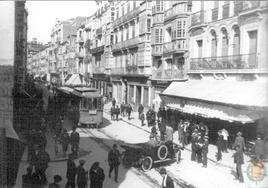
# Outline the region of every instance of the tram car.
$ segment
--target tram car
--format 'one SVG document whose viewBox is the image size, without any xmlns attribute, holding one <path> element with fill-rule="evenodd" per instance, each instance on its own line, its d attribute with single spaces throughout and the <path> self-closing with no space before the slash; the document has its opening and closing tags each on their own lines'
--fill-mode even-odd
<svg viewBox="0 0 268 188">
<path fill-rule="evenodd" d="M 162 142 L 156 143 L 158 144 L 148 142 L 144 143 L 132 144 L 123 144 L 119 145 L 125 150 L 123 153 L 122 162 L 124 166 L 128 167 L 133 166 L 139 168 L 140 168 L 144 171 L 148 171 L 152 168 L 154 163 L 162 163 L 166 161 L 170 161 L 176 158 L 180 161 L 181 151 L 182 148 L 169 141 L 170 142 Z"/>
</svg>

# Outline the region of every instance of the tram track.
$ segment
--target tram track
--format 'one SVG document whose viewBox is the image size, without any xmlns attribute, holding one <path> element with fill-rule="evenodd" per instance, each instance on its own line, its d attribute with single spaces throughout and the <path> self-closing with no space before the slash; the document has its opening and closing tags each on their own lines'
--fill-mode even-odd
<svg viewBox="0 0 268 188">
<path fill-rule="evenodd" d="M 149 185 L 156 188 L 160 188 L 163 187 L 156 182 L 158 181 L 154 179 L 140 169 L 136 168 L 130 168 L 131 171 L 137 175 L 144 181 L 147 183 L 151 182 L 150 183 Z M 102 148 L 106 150 L 108 152 L 112 147 L 103 141 L 103 139 L 99 138 L 90 131 L 90 129 L 82 128 L 80 128 L 83 133 L 88 134 L 92 136 L 90 139 L 91 139 L 97 143 L 102 145 Z M 176 175 L 169 171 L 168 172 L 169 176 L 172 178 L 177 187 L 184 188 L 195 188 L 193 185 L 189 184 L 183 180 L 176 177 Z M 98 130 L 98 132 L 99 132 L 109 139 L 114 141 L 115 143 L 119 144 L 126 143 L 124 142 L 119 140 L 109 135 L 102 130 Z M 153 169 L 151 169 L 159 173 L 161 169 L 155 168 Z"/>
</svg>

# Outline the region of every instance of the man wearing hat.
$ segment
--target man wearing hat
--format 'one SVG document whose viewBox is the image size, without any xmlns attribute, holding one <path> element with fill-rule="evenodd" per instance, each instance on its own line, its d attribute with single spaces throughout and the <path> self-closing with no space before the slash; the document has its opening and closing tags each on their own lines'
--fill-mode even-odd
<svg viewBox="0 0 268 188">
<path fill-rule="evenodd" d="M 76 132 L 76 128 L 75 126 L 72 128 L 72 132 L 70 136 L 71 149 L 74 156 L 76 159 L 78 156 L 79 144 L 80 140 L 80 136 L 78 132 Z"/>
<path fill-rule="evenodd" d="M 83 168 L 85 167 L 83 167 L 86 161 L 84 160 L 79 160 L 79 165 L 77 169 L 77 182 L 78 188 L 85 188 L 87 184 L 87 171 Z"/>
<path fill-rule="evenodd" d="M 235 147 L 239 145 L 243 152 L 245 149 L 245 142 L 244 137 L 243 137 L 241 132 L 239 131 L 237 134 L 237 136 L 235 140 L 234 147 Z"/>
<path fill-rule="evenodd" d="M 243 177 L 242 168 L 242 164 L 244 164 L 244 160 L 243 153 L 242 149 L 240 145 L 236 145 L 235 148 L 236 152 L 234 153 L 232 157 L 234 158 L 234 163 L 236 163 L 236 165 L 237 179 L 241 182 L 245 181 L 244 180 Z"/>
<path fill-rule="evenodd" d="M 114 169 L 115 178 L 114 176 L 115 183 L 116 182 L 118 182 L 118 170 L 120 163 L 119 158 L 120 160 L 120 153 L 117 148 L 117 146 L 115 143 L 113 146 L 113 149 L 109 151 L 108 156 L 108 161 L 110 169 L 109 170 L 109 178 L 111 178 L 111 174 Z"/>
<path fill-rule="evenodd" d="M 73 155 L 71 154 L 68 155 L 67 168 L 66 178 L 67 176 L 67 182 L 65 187 L 67 188 L 72 187 L 70 188 L 75 188 L 75 181 L 76 173 L 77 169 L 74 161 L 73 160 Z"/>
<path fill-rule="evenodd" d="M 49 183 L 49 188 L 60 188 L 60 185 L 58 184 L 61 180 L 62 182 L 62 177 L 58 175 L 55 175 L 54 178 L 54 182 L 50 184 Z"/>
<path fill-rule="evenodd" d="M 209 145 L 208 136 L 204 136 L 204 141 L 202 145 L 202 160 L 203 166 L 202 167 L 206 168 L 207 166 L 207 161 L 208 147 Z"/>
<path fill-rule="evenodd" d="M 160 174 L 163 178 L 162 183 L 162 188 L 174 188 L 174 184 L 172 179 L 168 176 L 165 168 L 161 168 L 160 170 Z"/>
</svg>

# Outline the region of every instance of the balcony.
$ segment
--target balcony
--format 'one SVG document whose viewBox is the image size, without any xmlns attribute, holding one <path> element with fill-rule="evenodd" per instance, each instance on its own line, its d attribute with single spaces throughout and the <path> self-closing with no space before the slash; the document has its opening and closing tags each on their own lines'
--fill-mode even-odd
<svg viewBox="0 0 268 188">
<path fill-rule="evenodd" d="M 190 61 L 190 70 L 228 70 L 247 69 L 256 69 L 258 66 L 257 60 L 257 56 L 254 52 L 254 54 L 248 54 L 229 56 L 212 57 L 202 58 L 192 58 Z"/>
<path fill-rule="evenodd" d="M 96 34 L 97 36 L 102 35 L 102 27 L 101 27 L 97 29 L 96 30 Z"/>
<path fill-rule="evenodd" d="M 191 20 L 191 26 L 193 26 L 200 25 L 204 23 L 204 11 L 201 11 L 197 12 L 193 14 L 192 13 Z"/>
<path fill-rule="evenodd" d="M 163 48 L 163 53 L 168 53 L 173 51 L 173 42 L 166 42 L 168 43 L 164 43 Z"/>
<path fill-rule="evenodd" d="M 255 9 L 259 7 L 260 7 L 261 4 L 260 1 L 235 1 L 234 10 L 234 14 L 237 15 L 243 12 L 249 11 L 253 9 Z"/>
<path fill-rule="evenodd" d="M 103 67 L 93 67 L 93 72 L 91 73 L 96 74 L 105 74 L 105 67 L 101 66 Z"/>
<path fill-rule="evenodd" d="M 104 45 L 97 47 L 93 47 L 90 51 L 90 53 L 95 54 L 104 52 Z"/>
<path fill-rule="evenodd" d="M 119 26 L 126 22 L 127 22 L 138 16 L 141 10 L 140 7 L 137 7 L 130 12 L 119 18 L 114 21 L 112 27 L 114 28 Z"/>
<path fill-rule="evenodd" d="M 122 50 L 123 49 L 127 49 L 132 48 L 137 46 L 141 41 L 140 37 L 137 37 L 124 41 L 117 43 L 112 46 L 112 50 L 113 52 Z"/>
<path fill-rule="evenodd" d="M 174 69 L 162 69 L 158 70 L 154 70 L 152 74 L 152 79 L 155 80 L 169 80 L 167 81 L 175 80 L 179 80 L 186 79 L 187 77 L 187 76 L 184 70 Z"/>
<path fill-rule="evenodd" d="M 218 8 L 214 8 L 213 10 L 212 8 L 212 16 L 211 20 L 213 21 L 217 21 L 218 19 Z"/>
<path fill-rule="evenodd" d="M 123 67 L 111 68 L 111 75 L 130 75 L 135 76 L 139 75 L 142 76 L 146 76 L 146 72 L 145 74 L 144 69 L 139 68 L 137 65 L 129 65 L 125 67 Z"/>
<path fill-rule="evenodd" d="M 163 45 L 162 44 L 158 44 L 153 46 L 152 47 L 152 56 L 162 56 L 163 52 Z"/>
<path fill-rule="evenodd" d="M 187 50 L 186 45 L 186 40 L 184 39 L 182 40 L 175 40 L 171 42 L 165 43 L 164 44 L 163 49 L 163 53 L 167 53 L 174 52 L 174 53 L 178 52 L 180 52 L 178 53 L 183 52 Z"/>
<path fill-rule="evenodd" d="M 76 57 L 80 58 L 84 58 L 84 54 L 81 50 L 81 52 L 77 52 L 76 55 Z"/>
</svg>

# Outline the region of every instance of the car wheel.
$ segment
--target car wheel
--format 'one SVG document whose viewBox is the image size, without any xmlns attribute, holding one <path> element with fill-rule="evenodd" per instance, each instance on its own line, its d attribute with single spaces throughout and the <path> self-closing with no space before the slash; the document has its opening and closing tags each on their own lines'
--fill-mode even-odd
<svg viewBox="0 0 268 188">
<path fill-rule="evenodd" d="M 168 149 L 166 145 L 161 145 L 157 150 L 157 157 L 161 160 L 167 159 L 166 158 L 168 154 Z"/>
<path fill-rule="evenodd" d="M 153 162 L 152 158 L 150 156 L 146 156 L 148 157 L 145 157 L 142 161 L 141 167 L 143 171 L 148 171 L 152 168 Z"/>
</svg>

